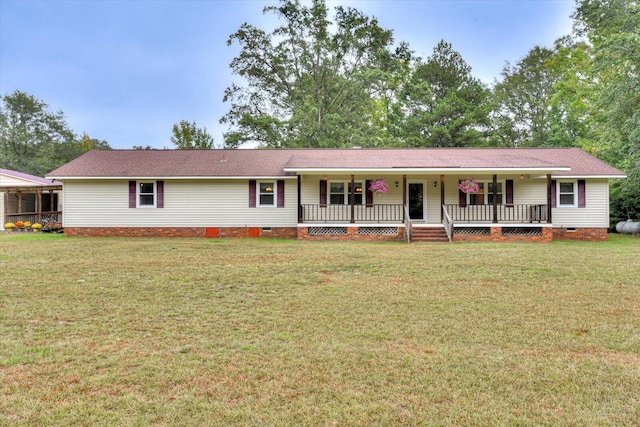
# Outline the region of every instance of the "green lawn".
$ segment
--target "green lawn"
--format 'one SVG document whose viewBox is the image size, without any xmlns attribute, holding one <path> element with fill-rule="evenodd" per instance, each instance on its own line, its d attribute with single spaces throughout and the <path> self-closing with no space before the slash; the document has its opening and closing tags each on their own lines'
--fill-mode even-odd
<svg viewBox="0 0 640 427">
<path fill-rule="evenodd" d="M 316 243 L 281 240 L 254 240 L 70 238 L 62 235 L 0 234 L 0 425 L 362 425 L 640 425 L 640 238 L 613 235 L 607 243 L 499 244 L 424 244 Z"/>
</svg>

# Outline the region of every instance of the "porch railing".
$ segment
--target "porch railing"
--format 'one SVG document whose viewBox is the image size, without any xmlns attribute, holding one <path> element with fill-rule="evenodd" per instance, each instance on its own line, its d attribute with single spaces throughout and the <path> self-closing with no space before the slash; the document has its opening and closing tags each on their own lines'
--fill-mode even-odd
<svg viewBox="0 0 640 427">
<path fill-rule="evenodd" d="M 448 211 L 447 210 L 445 205 L 442 206 L 443 214 L 443 224 L 447 235 L 450 242 L 451 242 L 453 238 L 454 226 L 454 222 L 451 218 Z"/>
<path fill-rule="evenodd" d="M 448 212 L 452 221 L 457 222 L 465 222 L 469 223 L 478 222 L 483 222 L 487 223 L 494 222 L 502 223 L 506 222 L 519 223 L 540 223 L 548 221 L 548 210 L 546 204 L 531 205 L 527 204 L 497 205 L 494 219 L 494 207 L 492 204 L 463 206 L 452 204 L 442 206 Z"/>
<path fill-rule="evenodd" d="M 411 243 L 412 233 L 412 222 L 410 218 L 409 210 L 408 205 L 404 205 L 403 210 L 404 208 L 405 235 L 406 234 L 408 244 L 409 243 Z"/>
<path fill-rule="evenodd" d="M 49 212 L 33 213 L 35 212 L 19 213 L 9 213 L 5 215 L 5 221 L 15 223 L 18 221 L 28 221 L 32 223 L 38 223 L 45 224 L 50 222 L 61 223 L 62 221 L 62 211 L 47 211 Z"/>
<path fill-rule="evenodd" d="M 404 222 L 404 209 L 402 204 L 384 204 L 362 205 L 331 205 L 309 204 L 301 204 L 301 218 L 302 222 L 326 223 L 342 223 L 357 222 L 380 223 L 400 223 Z"/>
</svg>

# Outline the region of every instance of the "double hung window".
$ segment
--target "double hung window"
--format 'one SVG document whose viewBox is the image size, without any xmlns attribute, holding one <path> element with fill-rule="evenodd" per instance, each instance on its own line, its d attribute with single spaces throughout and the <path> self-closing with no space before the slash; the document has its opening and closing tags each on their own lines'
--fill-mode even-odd
<svg viewBox="0 0 640 427">
<path fill-rule="evenodd" d="M 264 182 L 260 181 L 259 184 L 259 206 L 263 207 L 268 206 L 275 206 L 275 182 Z"/>
<path fill-rule="evenodd" d="M 138 207 L 156 207 L 156 181 L 150 182 L 138 182 L 138 196 L 137 198 L 138 202 Z"/>
<path fill-rule="evenodd" d="M 478 182 L 479 188 L 478 193 L 471 193 L 467 194 L 468 198 L 468 205 L 476 205 L 493 204 L 494 200 L 493 199 L 494 195 L 493 194 L 493 182 Z M 504 187 L 503 182 L 497 182 L 496 187 L 496 199 L 498 205 L 504 203 L 503 190 Z"/>
<path fill-rule="evenodd" d="M 576 184 L 574 180 L 570 182 L 558 182 L 558 206 L 563 207 L 576 207 Z"/>
<path fill-rule="evenodd" d="M 350 204 L 350 198 L 352 190 L 351 182 L 330 182 L 329 189 L 329 203 L 333 205 L 337 205 Z M 359 205 L 363 204 L 363 182 L 354 182 L 354 204 Z"/>
</svg>

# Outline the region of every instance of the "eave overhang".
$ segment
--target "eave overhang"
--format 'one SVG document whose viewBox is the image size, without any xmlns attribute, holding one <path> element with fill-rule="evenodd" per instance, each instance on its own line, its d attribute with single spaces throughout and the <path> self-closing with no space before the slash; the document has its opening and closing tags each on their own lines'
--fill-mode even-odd
<svg viewBox="0 0 640 427">
<path fill-rule="evenodd" d="M 571 175 L 555 175 L 551 174 L 553 179 L 595 179 L 593 178 L 600 179 L 626 179 L 628 175 Z"/>
<path fill-rule="evenodd" d="M 261 176 L 254 175 L 250 176 L 66 176 L 46 177 L 62 181 L 69 180 L 239 180 L 256 179 L 265 180 L 265 179 L 290 180 L 298 178 L 294 175 L 283 175 Z"/>
<path fill-rule="evenodd" d="M 289 173 L 306 174 L 346 173 L 377 173 L 381 174 L 414 173 L 458 174 L 463 173 L 481 173 L 485 174 L 498 173 L 510 173 L 514 174 L 529 173 L 540 173 L 544 174 L 562 171 L 570 171 L 572 168 L 563 166 L 550 168 L 546 167 L 518 167 L 514 168 L 508 167 L 487 168 L 483 167 L 404 167 L 378 168 L 285 168 L 284 171 Z"/>
</svg>

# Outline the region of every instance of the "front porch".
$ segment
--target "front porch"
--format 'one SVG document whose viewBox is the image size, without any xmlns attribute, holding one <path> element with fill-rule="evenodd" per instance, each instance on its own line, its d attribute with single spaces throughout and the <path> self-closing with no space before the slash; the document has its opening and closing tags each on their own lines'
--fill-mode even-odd
<svg viewBox="0 0 640 427">
<path fill-rule="evenodd" d="M 497 232 L 502 236 L 541 236 L 543 227 L 552 225 L 552 183 L 550 174 L 530 175 L 509 173 L 504 175 L 491 174 L 477 175 L 478 187 L 474 192 L 463 190 L 461 182 L 469 176 L 457 173 L 436 175 L 421 174 L 409 175 L 387 175 L 374 179 L 369 176 L 349 175 L 299 176 L 299 186 L 298 227 L 309 227 L 310 235 L 326 236 L 401 235 L 410 242 L 416 237 L 428 234 L 436 235 L 444 229 L 450 242 L 457 233 L 463 241 L 463 236 L 489 236 Z M 384 180 L 384 192 L 377 192 L 371 184 Z M 417 228 L 432 228 L 429 233 L 413 231 Z"/>
<path fill-rule="evenodd" d="M 552 234 L 548 205 L 541 204 L 483 205 L 442 205 L 442 222 L 428 224 L 423 220 L 412 219 L 408 205 L 395 204 L 341 205 L 300 204 L 300 216 L 299 225 L 304 239 L 321 238 L 335 240 L 406 240 L 410 242 L 477 241 L 552 241 Z"/>
<path fill-rule="evenodd" d="M 62 223 L 62 212 L 59 208 L 59 192 L 63 188 L 57 184 L 52 186 L 16 187 L 6 187 L 0 188 L 2 192 L 4 209 L 3 215 L 4 219 L 0 226 L 6 223 L 15 223 L 19 221 L 32 223 L 49 224 L 58 224 Z"/>
<path fill-rule="evenodd" d="M 301 204 L 299 223 L 328 224 L 405 224 L 409 211 L 409 207 L 401 204 L 344 205 Z M 476 205 L 466 205 L 448 204 L 442 206 L 443 211 L 447 213 L 453 223 L 484 224 L 518 224 L 549 223 L 549 210 L 546 204 Z M 430 223 L 421 219 L 409 218 L 412 223 Z M 443 224 L 442 220 L 436 223 Z"/>
</svg>

